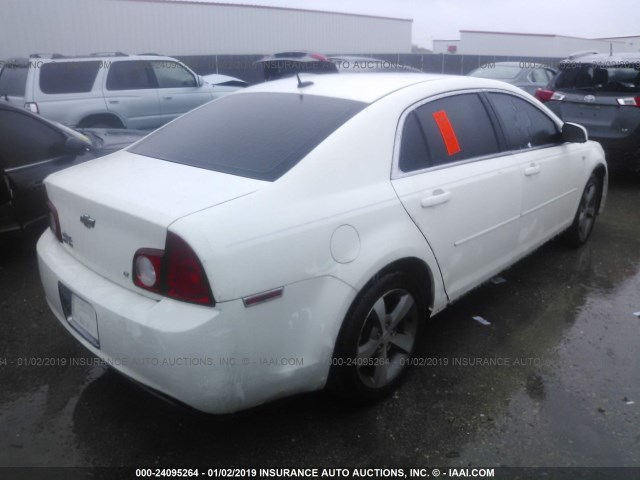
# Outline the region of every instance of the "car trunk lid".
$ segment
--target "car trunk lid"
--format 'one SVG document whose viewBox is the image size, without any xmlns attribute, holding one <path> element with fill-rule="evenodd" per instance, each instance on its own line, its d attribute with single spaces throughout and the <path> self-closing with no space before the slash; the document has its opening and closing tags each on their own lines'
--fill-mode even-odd
<svg viewBox="0 0 640 480">
<path fill-rule="evenodd" d="M 152 296 L 153 295 L 133 285 L 131 269 L 134 255 L 139 248 L 164 248 L 168 226 L 179 218 L 251 193 L 264 186 L 267 182 L 201 169 L 122 151 L 49 176 L 46 181 L 47 193 L 58 213 L 64 245 L 69 254 L 97 273 L 125 287 Z"/>
</svg>

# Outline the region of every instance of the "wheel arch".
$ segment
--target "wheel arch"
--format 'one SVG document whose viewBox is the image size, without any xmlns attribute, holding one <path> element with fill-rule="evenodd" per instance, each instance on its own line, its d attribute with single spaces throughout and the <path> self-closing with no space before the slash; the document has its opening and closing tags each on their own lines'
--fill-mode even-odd
<svg viewBox="0 0 640 480">
<path fill-rule="evenodd" d="M 92 125 L 98 123 L 104 123 L 114 127 L 115 128 L 126 128 L 125 124 L 121 118 L 117 114 L 110 112 L 105 112 L 103 113 L 94 113 L 86 116 L 82 118 L 78 124 L 78 127 L 87 128 Z"/>
<path fill-rule="evenodd" d="M 388 264 L 379 270 L 372 276 L 369 279 L 360 290 L 356 299 L 365 292 L 382 277 L 389 273 L 398 271 L 407 273 L 414 278 L 418 287 L 423 295 L 423 299 L 429 313 L 433 311 L 435 299 L 435 280 L 433 271 L 424 260 L 416 257 L 402 257 Z"/>
<path fill-rule="evenodd" d="M 608 173 L 606 167 L 602 164 L 598 164 L 594 169 L 592 173 L 599 179 L 600 183 L 600 187 L 597 206 L 596 210 L 599 215 L 602 211 L 606 200 L 608 189 Z"/>
</svg>

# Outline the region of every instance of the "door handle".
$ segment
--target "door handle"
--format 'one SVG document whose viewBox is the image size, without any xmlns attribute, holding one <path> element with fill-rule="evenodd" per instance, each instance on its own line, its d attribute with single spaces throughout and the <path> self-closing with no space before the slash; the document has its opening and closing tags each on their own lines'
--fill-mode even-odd
<svg viewBox="0 0 640 480">
<path fill-rule="evenodd" d="M 165 96 L 164 99 L 167 100 L 172 100 L 173 97 L 171 96 Z"/>
<path fill-rule="evenodd" d="M 109 104 L 119 104 L 119 101 L 117 100 L 111 100 L 110 99 Z"/>
<path fill-rule="evenodd" d="M 422 207 L 425 208 L 431 207 L 445 203 L 449 201 L 451 196 L 450 192 L 440 189 L 436 189 L 431 196 L 422 199 L 421 204 Z"/>
<path fill-rule="evenodd" d="M 537 175 L 540 171 L 541 169 L 539 165 L 531 163 L 529 167 L 527 167 L 524 171 L 525 176 L 532 176 Z"/>
</svg>

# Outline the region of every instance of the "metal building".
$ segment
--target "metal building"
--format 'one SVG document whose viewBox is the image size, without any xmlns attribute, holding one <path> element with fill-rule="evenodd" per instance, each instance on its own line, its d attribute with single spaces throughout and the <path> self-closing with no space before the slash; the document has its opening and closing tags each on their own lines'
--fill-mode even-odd
<svg viewBox="0 0 640 480">
<path fill-rule="evenodd" d="M 304 50 L 335 54 L 346 53 L 407 53 L 411 51 L 412 19 L 404 19 L 297 9 L 229 4 L 198 0 L 3 0 L 0 27 L 0 59 L 27 55 L 38 52 L 78 55 L 94 52 L 119 51 L 130 53 L 154 52 L 169 55 L 265 54 L 283 51 Z"/>
<path fill-rule="evenodd" d="M 625 43 L 618 38 L 604 39 L 591 39 L 550 34 L 519 33 L 466 30 L 460 30 L 460 40 L 434 40 L 434 53 L 441 53 L 473 55 L 485 55 L 541 57 L 566 57 L 573 52 L 587 50 L 594 50 L 602 52 L 609 52 L 612 47 L 614 52 L 627 50 Z"/>
</svg>

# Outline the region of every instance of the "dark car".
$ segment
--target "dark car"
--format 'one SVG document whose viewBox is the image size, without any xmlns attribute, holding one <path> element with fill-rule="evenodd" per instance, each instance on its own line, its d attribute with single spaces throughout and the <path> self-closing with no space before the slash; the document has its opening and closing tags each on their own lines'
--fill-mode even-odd
<svg viewBox="0 0 640 480">
<path fill-rule="evenodd" d="M 127 146 L 147 133 L 140 131 L 117 129 L 97 129 L 75 130 L 33 114 L 25 110 L 0 103 L 0 235 L 14 231 L 20 231 L 48 216 L 47 201 L 43 181 L 50 173 L 114 152 Z"/>
<path fill-rule="evenodd" d="M 318 74 L 325 73 L 338 73 L 338 68 L 326 56 L 316 53 L 312 53 L 300 51 L 294 52 L 284 52 L 266 56 L 255 62 L 263 68 L 263 77 L 265 81 L 275 80 L 281 78 L 294 75 L 298 73 L 314 73 Z"/>
<path fill-rule="evenodd" d="M 559 63 L 559 72 L 544 89 L 538 90 L 535 96 L 565 121 L 579 123 L 587 129 L 590 139 L 600 142 L 606 152 L 609 165 L 612 170 L 640 170 L 640 52 L 620 53 L 610 55 L 590 52 L 573 56 Z"/>
<path fill-rule="evenodd" d="M 488 63 L 470 72 L 469 76 L 499 80 L 516 86 L 522 89 L 533 96 L 537 89 L 545 87 L 557 71 L 546 65 L 532 62 L 495 62 Z"/>
</svg>

